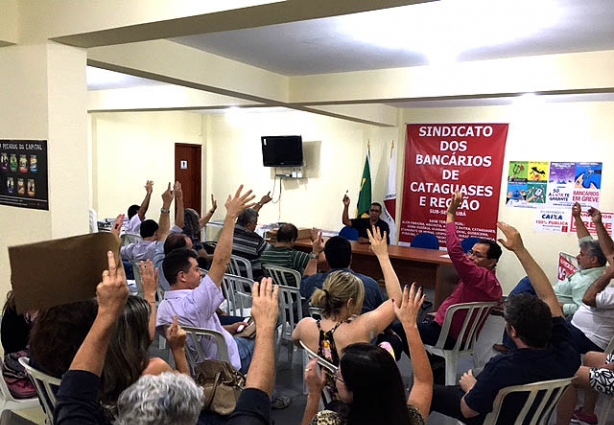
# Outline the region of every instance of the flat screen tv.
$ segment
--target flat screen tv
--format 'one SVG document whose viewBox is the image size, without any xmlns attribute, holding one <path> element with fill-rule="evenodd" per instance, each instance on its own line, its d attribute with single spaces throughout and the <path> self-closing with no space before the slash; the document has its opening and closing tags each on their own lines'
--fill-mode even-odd
<svg viewBox="0 0 614 425">
<path fill-rule="evenodd" d="M 292 167 L 303 166 L 302 136 L 262 136 L 261 140 L 263 159 L 263 165 L 266 167 Z"/>
</svg>

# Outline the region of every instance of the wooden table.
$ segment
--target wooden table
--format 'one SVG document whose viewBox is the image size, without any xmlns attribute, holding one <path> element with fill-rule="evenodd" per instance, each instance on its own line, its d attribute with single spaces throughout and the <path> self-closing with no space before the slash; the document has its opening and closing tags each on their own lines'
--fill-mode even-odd
<svg viewBox="0 0 614 425">
<path fill-rule="evenodd" d="M 451 294 L 458 281 L 459 277 L 450 260 L 446 255 L 446 251 L 433 250 L 390 245 L 389 254 L 393 267 L 397 274 L 402 285 L 416 282 L 422 286 L 435 289 L 435 310 L 444 299 Z M 360 244 L 351 240 L 352 250 L 352 259 L 350 267 L 355 271 L 371 277 L 379 281 L 383 276 L 378 260 L 371 251 L 369 244 Z M 294 248 L 310 253 L 312 245 L 310 239 L 299 239 Z"/>
</svg>

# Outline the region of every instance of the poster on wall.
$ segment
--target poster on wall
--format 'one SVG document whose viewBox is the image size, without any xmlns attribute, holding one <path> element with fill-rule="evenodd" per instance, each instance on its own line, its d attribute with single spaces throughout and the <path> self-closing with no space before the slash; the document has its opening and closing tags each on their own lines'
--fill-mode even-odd
<svg viewBox="0 0 614 425">
<path fill-rule="evenodd" d="M 555 162 L 533 161 L 510 161 L 508 170 L 506 204 L 509 207 L 535 208 L 540 209 L 546 207 L 571 207 L 575 202 L 579 202 L 583 208 L 599 207 L 601 185 L 602 163 L 598 162 Z"/>
<path fill-rule="evenodd" d="M 445 246 L 445 225 L 447 208 L 451 197 L 457 190 L 465 193 L 465 198 L 457 213 L 457 228 L 461 238 L 470 237 L 495 238 L 505 146 L 508 130 L 508 124 L 412 124 L 407 126 L 406 156 L 405 161 L 404 191 L 399 244 L 408 245 L 416 235 L 425 232 L 434 233 L 439 240 L 441 246 Z"/>
<path fill-rule="evenodd" d="M 563 208 L 554 208 L 550 209 L 542 209 L 536 210 L 535 225 L 535 230 L 542 232 L 550 232 L 567 233 L 570 227 L 569 220 L 569 209 Z"/>
<path fill-rule="evenodd" d="M 25 208 L 45 210 L 49 210 L 48 199 L 47 147 L 47 140 L 0 140 L 0 205 L 4 205 Z"/>
<path fill-rule="evenodd" d="M 602 222 L 606 230 L 611 237 L 613 235 L 614 217 L 614 213 L 601 211 Z M 593 222 L 591 217 L 588 213 L 588 210 L 583 208 L 581 218 L 587 229 L 592 236 L 597 236 L 596 226 Z M 571 214 L 571 210 L 569 210 L 569 232 L 575 233 L 577 229 L 576 223 Z"/>
</svg>

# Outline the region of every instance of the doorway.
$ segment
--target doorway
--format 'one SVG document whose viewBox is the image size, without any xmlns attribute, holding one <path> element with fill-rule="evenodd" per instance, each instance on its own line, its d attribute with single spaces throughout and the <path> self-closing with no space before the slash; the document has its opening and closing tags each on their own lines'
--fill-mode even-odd
<svg viewBox="0 0 614 425">
<path fill-rule="evenodd" d="M 177 143 L 175 145 L 175 180 L 181 182 L 183 191 L 184 205 L 185 208 L 191 208 L 197 211 L 200 216 L 201 212 L 201 206 L 202 202 L 201 191 L 201 145 Z"/>
</svg>

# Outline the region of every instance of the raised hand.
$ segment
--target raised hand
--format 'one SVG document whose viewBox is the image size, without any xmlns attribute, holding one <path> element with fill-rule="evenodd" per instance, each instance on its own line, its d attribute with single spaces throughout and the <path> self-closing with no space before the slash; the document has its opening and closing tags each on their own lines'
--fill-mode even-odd
<svg viewBox="0 0 614 425">
<path fill-rule="evenodd" d="M 348 194 L 345 194 L 342 201 L 345 206 L 349 206 L 351 201 L 350 202 L 350 198 L 346 195 Z"/>
<path fill-rule="evenodd" d="M 460 206 L 461 205 L 464 198 L 464 194 L 462 192 L 458 191 L 452 196 L 450 204 L 448 208 L 448 213 L 455 215 L 457 210 Z"/>
<path fill-rule="evenodd" d="M 115 321 L 121 314 L 129 294 L 128 288 L 123 267 L 117 268 L 116 262 L 113 252 L 107 251 L 108 269 L 102 272 L 102 281 L 98 284 L 96 292 L 99 309 L 98 315 L 102 316 L 106 316 Z"/>
<path fill-rule="evenodd" d="M 410 286 L 405 285 L 402 295 L 401 300 L 394 300 L 394 308 L 395 314 L 399 321 L 404 325 L 416 325 L 418 314 L 425 299 L 427 296 L 422 294 L 422 289 L 414 283 Z"/>
<path fill-rule="evenodd" d="M 501 231 L 504 234 L 505 238 L 499 238 L 498 241 L 507 249 L 511 251 L 518 251 L 524 249 L 524 245 L 520 234 L 517 229 L 510 225 L 501 221 L 497 222 L 497 226 Z"/>
<path fill-rule="evenodd" d="M 213 194 L 211 194 L 211 201 L 212 205 L 211 210 L 212 211 L 214 212 L 217 208 L 217 202 Z"/>
<path fill-rule="evenodd" d="M 580 204 L 577 202 L 573 204 L 572 209 L 572 216 L 577 219 L 581 219 L 582 208 Z"/>
<path fill-rule="evenodd" d="M 588 213 L 591 217 L 593 223 L 597 224 L 602 222 L 602 216 L 601 211 L 593 207 L 592 207 L 588 209 Z"/>
<path fill-rule="evenodd" d="M 163 205 L 168 205 L 169 207 L 171 203 L 174 198 L 174 193 L 172 189 L 171 188 L 171 184 L 169 181 L 167 189 L 163 192 L 161 196 L 163 201 Z"/>
<path fill-rule="evenodd" d="M 266 195 L 262 196 L 259 203 L 261 204 L 259 205 L 263 205 L 271 201 L 272 199 L 270 195 L 270 190 Z"/>
<path fill-rule="evenodd" d="M 146 182 L 145 189 L 148 194 L 151 194 L 153 190 L 153 186 L 154 182 L 150 180 L 147 180 Z"/>
<path fill-rule="evenodd" d="M 176 181 L 173 187 L 175 199 L 183 199 L 182 184 L 178 181 Z"/>
<path fill-rule="evenodd" d="M 322 371 L 318 373 L 320 368 L 317 362 L 317 359 L 311 359 L 308 363 L 305 369 L 305 376 L 304 374 L 305 381 L 309 394 L 313 394 L 319 396 L 324 388 L 326 381 L 326 372 Z"/>
<path fill-rule="evenodd" d="M 121 230 L 125 219 L 125 215 L 123 214 L 119 214 L 115 220 L 111 229 L 111 233 L 115 234 L 118 237 L 120 237 Z"/>
<path fill-rule="evenodd" d="M 251 315 L 256 324 L 258 333 L 264 328 L 275 329 L 279 315 L 279 289 L 278 285 L 274 285 L 272 278 L 263 278 L 260 283 L 255 282 L 252 289 L 252 295 L 253 297 Z"/>
<path fill-rule="evenodd" d="M 241 194 L 244 185 L 240 185 L 236 192 L 234 196 L 229 195 L 225 204 L 226 210 L 228 215 L 235 218 L 239 216 L 242 211 L 255 205 L 252 201 L 255 197 L 255 195 L 253 195 L 251 190 L 247 191 L 245 194 Z"/>
<path fill-rule="evenodd" d="M 314 228 L 310 230 L 310 235 L 312 242 L 312 249 L 313 251 L 316 255 L 324 251 L 324 241 L 322 237 L 322 232 L 315 228 Z"/>
<path fill-rule="evenodd" d="M 166 333 L 166 338 L 169 344 L 171 350 L 183 349 L 185 346 L 187 338 L 187 334 L 181 327 L 178 322 L 178 317 L 179 316 L 175 315 L 172 324 L 167 328 Z"/>
<path fill-rule="evenodd" d="M 382 236 L 379 227 L 373 226 L 371 230 L 367 229 L 367 232 L 372 252 L 377 256 L 387 256 L 388 252 L 387 235 L 385 231 Z"/>
<path fill-rule="evenodd" d="M 157 269 L 155 269 L 151 260 L 144 261 L 139 262 L 139 267 L 141 275 L 141 280 L 144 292 L 145 297 L 149 300 L 155 300 L 155 296 L 157 291 L 158 285 L 158 275 L 159 273 Z"/>
</svg>

